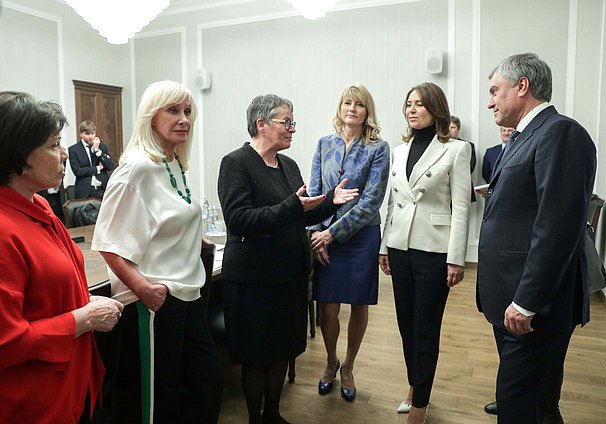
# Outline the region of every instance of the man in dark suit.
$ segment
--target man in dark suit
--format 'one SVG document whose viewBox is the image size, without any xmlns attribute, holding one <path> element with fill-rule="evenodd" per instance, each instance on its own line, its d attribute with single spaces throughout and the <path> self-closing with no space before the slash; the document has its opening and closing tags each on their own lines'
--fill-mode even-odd
<svg viewBox="0 0 606 424">
<path fill-rule="evenodd" d="M 37 193 L 46 199 L 51 207 L 55 215 L 65 224 L 65 219 L 62 205 L 67 201 L 66 191 L 63 185 L 63 180 L 58 187 L 45 190 L 38 191 Z"/>
<path fill-rule="evenodd" d="M 558 408 L 566 351 L 576 324 L 585 324 L 589 319 L 589 299 L 582 237 L 586 224 L 586 210 L 594 183 L 596 164 L 596 149 L 587 131 L 578 122 L 559 114 L 549 103 L 552 91 L 551 71 L 547 64 L 531 53 L 512 56 L 500 63 L 490 75 L 488 108 L 493 110 L 497 125 L 516 128 L 508 145 L 496 164 L 487 193 L 478 249 L 477 301 L 479 309 L 492 325 L 500 360 L 496 390 L 499 424 L 564 423 Z"/>
<path fill-rule="evenodd" d="M 93 197 L 102 199 L 109 178 L 108 171 L 112 170 L 114 166 L 113 162 L 109 154 L 109 149 L 107 145 L 102 143 L 100 139 L 96 135 L 96 125 L 91 121 L 86 120 L 79 124 L 80 141 L 69 147 L 69 159 L 71 168 L 76 177 L 74 197 L 75 199 Z"/>
<path fill-rule="evenodd" d="M 500 134 L 502 142 L 497 145 L 487 149 L 485 153 L 483 158 L 482 171 L 482 176 L 486 183 L 489 183 L 491 178 L 492 172 L 496 161 L 501 152 L 505 147 L 511 134 L 514 130 L 514 128 L 508 127 L 500 127 Z"/>
<path fill-rule="evenodd" d="M 470 166 L 470 170 L 472 177 L 475 169 L 476 163 L 476 159 L 475 146 L 472 142 L 459 138 L 459 134 L 461 127 L 461 121 L 457 116 L 451 115 L 451 121 L 449 127 L 451 138 L 460 140 L 465 141 L 470 144 L 471 148 Z M 474 185 L 472 180 L 471 185 L 471 202 L 476 202 L 476 194 L 474 190 Z"/>
</svg>

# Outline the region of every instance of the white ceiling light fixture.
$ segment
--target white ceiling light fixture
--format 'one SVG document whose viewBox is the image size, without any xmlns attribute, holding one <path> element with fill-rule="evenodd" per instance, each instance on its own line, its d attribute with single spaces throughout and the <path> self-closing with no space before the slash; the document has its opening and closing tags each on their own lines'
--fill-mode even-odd
<svg viewBox="0 0 606 424">
<path fill-rule="evenodd" d="M 170 4 L 170 0 L 65 0 L 67 4 L 73 8 L 78 15 L 79 15 L 104 37 L 112 44 L 124 44 L 138 32 L 142 30 L 147 24 L 153 20 Z"/>
<path fill-rule="evenodd" d="M 307 19 L 314 20 L 325 16 L 327 12 L 331 11 L 340 0 L 286 0 L 292 4 L 293 8 L 300 13 Z"/>
</svg>

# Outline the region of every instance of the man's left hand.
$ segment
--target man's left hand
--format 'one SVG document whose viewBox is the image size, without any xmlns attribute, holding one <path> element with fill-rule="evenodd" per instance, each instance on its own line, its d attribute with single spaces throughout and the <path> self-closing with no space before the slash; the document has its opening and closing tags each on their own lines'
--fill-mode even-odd
<svg viewBox="0 0 606 424">
<path fill-rule="evenodd" d="M 513 305 L 509 305 L 505 312 L 504 317 L 504 324 L 507 330 L 512 333 L 517 335 L 521 335 L 529 333 L 534 331 L 531 325 L 532 316 L 528 317 L 523 314 L 516 309 Z"/>
</svg>

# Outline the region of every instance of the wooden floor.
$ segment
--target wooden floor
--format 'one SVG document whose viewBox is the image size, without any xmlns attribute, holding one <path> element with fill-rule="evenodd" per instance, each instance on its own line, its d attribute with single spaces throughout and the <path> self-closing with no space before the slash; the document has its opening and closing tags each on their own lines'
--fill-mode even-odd
<svg viewBox="0 0 606 424">
<path fill-rule="evenodd" d="M 349 404 L 340 397 L 338 379 L 331 394 L 324 396 L 317 395 L 317 384 L 325 365 L 325 352 L 319 327 L 316 338 L 308 338 L 307 351 L 298 358 L 296 364 L 297 379 L 294 384 L 285 384 L 281 407 L 282 415 L 294 424 L 340 423 L 345 424 L 406 423 L 406 414 L 397 414 L 396 410 L 407 388 L 400 338 L 397 328 L 390 279 L 381 274 L 379 304 L 371 308 L 369 326 L 354 371 L 357 389 L 357 399 Z M 468 268 L 465 280 L 451 291 L 443 324 L 440 357 L 427 420 L 428 424 L 457 424 L 496 423 L 496 417 L 483 413 L 483 404 L 494 399 L 495 376 L 498 362 L 491 327 L 477 311 L 475 304 L 475 268 Z M 566 423 L 591 424 L 606 423 L 606 307 L 597 295 L 593 295 L 591 303 L 591 323 L 575 331 L 568 353 L 560 406 Z M 247 414 L 240 384 L 240 366 L 229 364 L 224 344 L 219 343 L 218 347 L 225 361 L 225 390 L 220 423 L 225 424 L 247 423 Z M 341 313 L 342 331 L 338 350 L 340 358 L 344 358 L 349 307 L 344 306 Z"/>
</svg>

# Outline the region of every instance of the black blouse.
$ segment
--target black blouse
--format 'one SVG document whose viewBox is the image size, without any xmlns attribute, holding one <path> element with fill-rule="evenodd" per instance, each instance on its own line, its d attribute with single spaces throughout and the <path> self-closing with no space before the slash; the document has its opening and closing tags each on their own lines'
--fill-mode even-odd
<svg viewBox="0 0 606 424">
<path fill-rule="evenodd" d="M 409 178 L 415 165 L 423 154 L 436 134 L 435 126 L 431 126 L 418 130 L 413 130 L 413 138 L 410 142 L 412 143 L 409 154 L 407 163 L 406 172 L 407 178 Z"/>
</svg>

